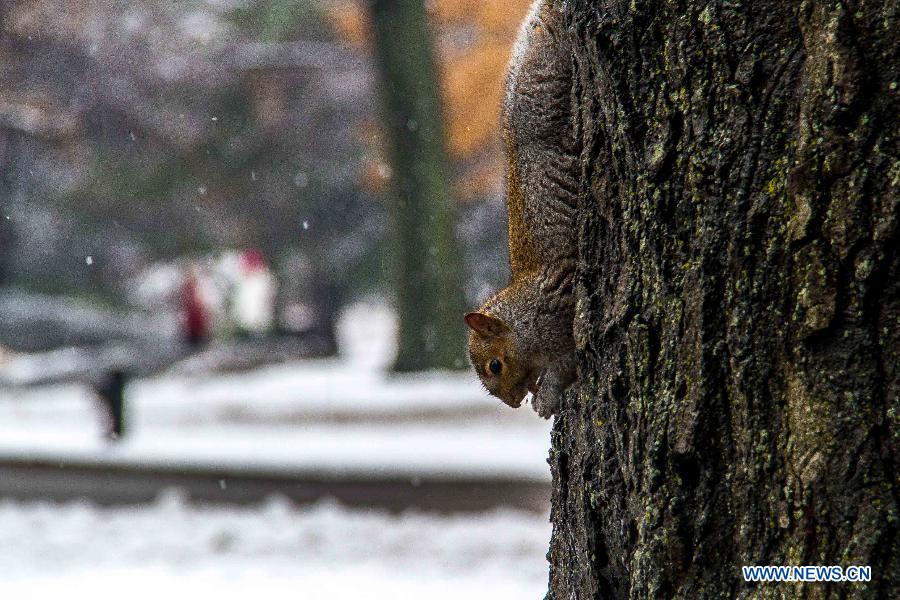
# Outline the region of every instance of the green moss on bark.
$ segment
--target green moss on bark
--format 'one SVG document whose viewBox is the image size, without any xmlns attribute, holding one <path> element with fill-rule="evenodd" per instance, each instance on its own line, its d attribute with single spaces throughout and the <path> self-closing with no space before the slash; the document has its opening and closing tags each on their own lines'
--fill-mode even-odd
<svg viewBox="0 0 900 600">
<path fill-rule="evenodd" d="M 550 598 L 689 598 L 900 597 L 897 459 L 900 332 L 900 267 L 898 231 L 898 27 L 896 2 L 657 1 L 630 3 L 585 0 L 559 4 L 569 20 L 575 70 L 576 124 L 584 145 L 581 236 L 576 333 L 581 376 L 579 388 L 569 394 L 555 423 L 550 463 L 554 476 Z M 769 564 L 872 565 L 874 580 L 867 584 L 744 584 L 739 566 Z"/>
</svg>

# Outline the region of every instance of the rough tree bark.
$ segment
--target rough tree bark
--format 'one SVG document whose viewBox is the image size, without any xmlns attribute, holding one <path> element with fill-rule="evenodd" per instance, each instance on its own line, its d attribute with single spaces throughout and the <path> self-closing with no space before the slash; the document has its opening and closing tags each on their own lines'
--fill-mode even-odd
<svg viewBox="0 0 900 600">
<path fill-rule="evenodd" d="M 557 3 L 568 24 L 574 72 L 575 124 L 583 146 L 578 305 L 575 322 L 581 383 L 565 398 L 555 423 L 550 461 L 554 479 L 550 598 L 900 597 L 900 544 L 898 540 L 898 393 L 900 386 L 900 262 L 898 255 L 900 29 L 896 1 L 784 0 L 571 0 Z M 744 584 L 740 565 L 871 565 L 872 583 Z"/>
</svg>

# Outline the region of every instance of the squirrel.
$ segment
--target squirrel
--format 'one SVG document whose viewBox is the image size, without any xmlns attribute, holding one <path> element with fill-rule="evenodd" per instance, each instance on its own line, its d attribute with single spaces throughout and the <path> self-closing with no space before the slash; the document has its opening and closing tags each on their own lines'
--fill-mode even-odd
<svg viewBox="0 0 900 600">
<path fill-rule="evenodd" d="M 562 393 L 576 378 L 573 329 L 574 310 L 573 281 L 577 257 L 576 216 L 580 149 L 574 131 L 572 96 L 572 61 L 560 12 L 552 1 L 535 1 L 521 28 L 509 68 L 503 107 L 503 133 L 507 163 L 506 196 L 511 277 L 508 286 L 485 302 L 479 309 L 464 316 L 470 330 L 468 347 L 471 363 L 487 391 L 515 409 L 531 391 L 533 410 L 546 419 L 555 413 Z"/>
</svg>

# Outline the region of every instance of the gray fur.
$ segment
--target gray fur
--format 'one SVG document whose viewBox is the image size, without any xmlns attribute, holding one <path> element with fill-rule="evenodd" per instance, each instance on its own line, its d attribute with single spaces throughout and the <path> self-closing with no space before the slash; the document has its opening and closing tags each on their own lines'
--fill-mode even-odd
<svg viewBox="0 0 900 600">
<path fill-rule="evenodd" d="M 532 234 L 537 254 L 542 264 L 572 270 L 577 259 L 577 244 L 575 223 L 580 153 L 574 134 L 572 88 L 572 60 L 561 15 L 554 2 L 539 0 L 533 6 L 519 33 L 508 73 L 504 106 L 504 126 L 510 158 L 520 175 L 525 194 L 524 218 L 527 230 Z"/>
<path fill-rule="evenodd" d="M 515 283 L 489 300 L 482 310 L 504 320 L 515 333 L 518 347 L 529 349 L 529 361 L 544 372 L 539 393 L 532 406 L 541 416 L 548 417 L 556 411 L 556 405 L 564 390 L 576 377 L 572 328 L 574 315 L 573 282 L 577 257 L 576 216 L 580 149 L 575 139 L 572 104 L 572 61 L 561 17 L 554 2 L 537 1 L 534 5 L 519 34 L 509 71 L 504 106 L 504 124 L 510 167 L 517 172 L 522 193 L 522 231 L 517 231 L 511 222 L 510 236 L 526 235 L 539 266 L 524 275 L 515 272 L 521 257 L 514 256 L 511 243 L 511 261 Z"/>
</svg>

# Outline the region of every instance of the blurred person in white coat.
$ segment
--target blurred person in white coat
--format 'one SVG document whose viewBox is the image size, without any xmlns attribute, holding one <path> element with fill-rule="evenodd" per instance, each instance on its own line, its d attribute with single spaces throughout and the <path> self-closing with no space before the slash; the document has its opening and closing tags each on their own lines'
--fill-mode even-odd
<svg viewBox="0 0 900 600">
<path fill-rule="evenodd" d="M 252 335 L 263 335 L 271 330 L 274 322 L 276 285 L 275 280 L 269 269 L 261 252 L 248 248 L 241 253 L 238 276 L 235 281 L 232 308 L 234 321 L 240 331 Z"/>
</svg>

